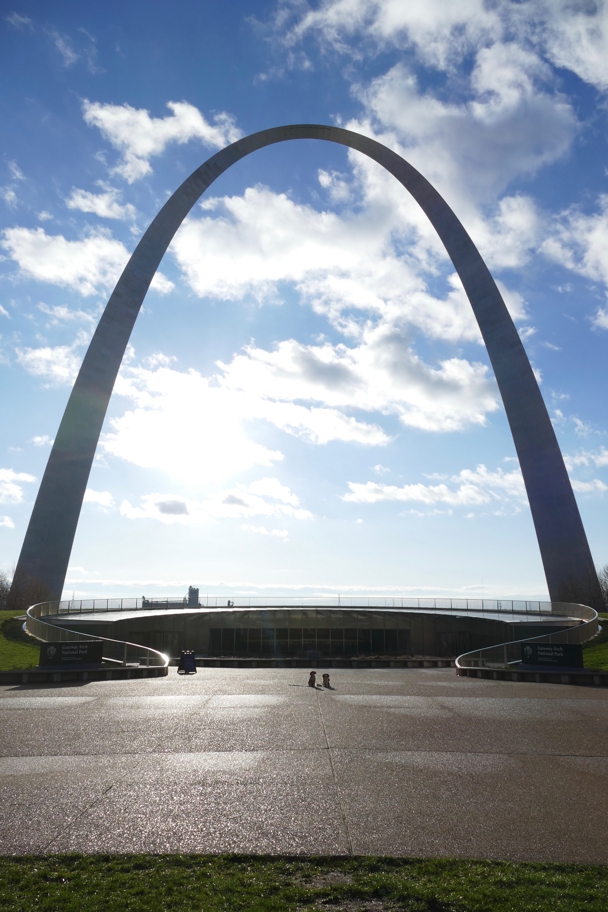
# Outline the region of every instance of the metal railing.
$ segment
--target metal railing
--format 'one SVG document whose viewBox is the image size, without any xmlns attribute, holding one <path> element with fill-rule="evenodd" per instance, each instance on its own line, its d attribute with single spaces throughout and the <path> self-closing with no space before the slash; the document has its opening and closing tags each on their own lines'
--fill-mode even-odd
<svg viewBox="0 0 608 912">
<path fill-rule="evenodd" d="M 563 603 L 553 603 L 551 615 L 561 617 L 579 618 L 579 625 L 567 627 L 554 633 L 512 641 L 478 649 L 458 656 L 456 660 L 456 670 L 484 668 L 498 670 L 510 669 L 515 671 L 521 663 L 521 644 L 526 643 L 581 644 L 593 638 L 599 631 L 598 613 L 593 608 L 579 604 Z"/>
<path fill-rule="evenodd" d="M 61 603 L 47 603 L 35 604 L 27 609 L 25 626 L 28 634 L 43 642 L 103 641 L 103 661 L 115 665 L 135 667 L 168 667 L 170 657 L 154 649 L 130 642 L 117 640 L 102 636 L 97 636 L 71 630 L 61 626 L 43 621 L 42 618 L 52 615 L 56 616 L 57 612 L 51 609 Z"/>
<path fill-rule="evenodd" d="M 393 597 L 376 595 L 364 596 L 320 596 L 304 597 L 268 596 L 205 596 L 197 606 L 189 606 L 182 597 L 153 598 L 120 598 L 74 599 L 44 603 L 46 615 L 63 615 L 90 614 L 127 611 L 186 610 L 223 610 L 257 608 L 288 609 L 293 608 L 377 609 L 427 611 L 463 615 L 472 614 L 476 615 L 497 614 L 545 617 L 568 616 L 569 605 L 544 601 L 492 599 L 436 598 Z"/>
</svg>

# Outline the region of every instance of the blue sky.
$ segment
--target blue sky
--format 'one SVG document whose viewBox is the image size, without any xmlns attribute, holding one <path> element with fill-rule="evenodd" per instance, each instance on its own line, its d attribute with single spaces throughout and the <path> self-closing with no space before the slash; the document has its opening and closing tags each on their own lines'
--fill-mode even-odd
<svg viewBox="0 0 608 912">
<path fill-rule="evenodd" d="M 283 123 L 314 122 L 340 125 L 372 135 L 403 155 L 434 183 L 464 223 L 498 281 L 537 373 L 562 446 L 597 565 L 607 563 L 608 442 L 606 360 L 608 337 L 608 187 L 606 157 L 608 66 L 608 12 L 604 3 L 363 0 L 269 3 L 140 3 L 15 2 L 2 4 L 0 43 L 2 145 L 0 151 L 0 373 L 1 379 L 0 565 L 8 569 L 17 557 L 49 450 L 90 335 L 125 261 L 156 211 L 187 175 L 218 149 L 242 135 Z M 84 596 L 183 593 L 189 583 L 211 593 L 465 595 L 543 597 L 547 589 L 514 448 L 484 347 L 459 281 L 430 227 L 403 189 L 374 163 L 329 144 L 302 141 L 262 150 L 235 166 L 215 183 L 176 236 L 144 305 L 109 409 L 74 547 L 65 591 Z"/>
</svg>

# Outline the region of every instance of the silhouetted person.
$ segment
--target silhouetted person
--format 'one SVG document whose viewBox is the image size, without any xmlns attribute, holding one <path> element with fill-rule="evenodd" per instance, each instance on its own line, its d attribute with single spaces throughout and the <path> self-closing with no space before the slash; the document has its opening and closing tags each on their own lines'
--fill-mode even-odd
<svg viewBox="0 0 608 912">
<path fill-rule="evenodd" d="M 330 688 L 330 677 L 329 673 L 325 673 L 322 675 L 323 681 L 323 687 L 326 688 Z"/>
<path fill-rule="evenodd" d="M 311 687 L 316 688 L 316 673 L 313 669 L 310 673 L 308 682 L 308 686 Z"/>
</svg>

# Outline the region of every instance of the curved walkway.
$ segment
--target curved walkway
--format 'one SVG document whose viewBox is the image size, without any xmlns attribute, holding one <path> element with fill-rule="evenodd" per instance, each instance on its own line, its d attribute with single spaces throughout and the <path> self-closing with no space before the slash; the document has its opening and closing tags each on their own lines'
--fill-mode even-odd
<svg viewBox="0 0 608 912">
<path fill-rule="evenodd" d="M 103 662 L 108 666 L 127 670 L 131 675 L 135 673 L 137 677 L 154 677 L 163 676 L 168 673 L 169 657 L 154 649 L 131 642 L 96 636 L 58 626 L 42 619 L 52 613 L 52 603 L 45 602 L 29 607 L 26 613 L 26 632 L 41 642 L 88 642 L 103 640 Z M 73 668 L 63 670 L 68 673 L 79 672 L 76 664 Z M 112 677 L 111 669 L 107 668 L 103 677 Z M 25 672 L 27 678 L 31 680 L 37 673 Z M 58 668 L 53 674 L 61 676 L 62 670 Z M 56 681 L 61 679 L 55 676 Z"/>
</svg>

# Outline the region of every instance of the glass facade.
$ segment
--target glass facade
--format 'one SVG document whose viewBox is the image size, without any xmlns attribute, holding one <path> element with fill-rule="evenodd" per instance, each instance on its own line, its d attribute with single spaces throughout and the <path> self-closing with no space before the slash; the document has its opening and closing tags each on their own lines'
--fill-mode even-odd
<svg viewBox="0 0 608 912">
<path fill-rule="evenodd" d="M 210 628 L 209 649 L 210 655 L 246 656 L 307 657 L 311 652 L 321 656 L 408 655 L 410 648 L 410 630 L 357 628 L 265 628 Z"/>
</svg>

